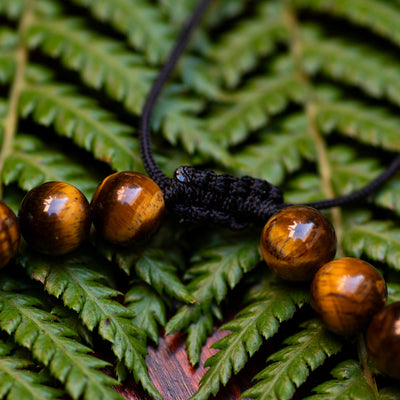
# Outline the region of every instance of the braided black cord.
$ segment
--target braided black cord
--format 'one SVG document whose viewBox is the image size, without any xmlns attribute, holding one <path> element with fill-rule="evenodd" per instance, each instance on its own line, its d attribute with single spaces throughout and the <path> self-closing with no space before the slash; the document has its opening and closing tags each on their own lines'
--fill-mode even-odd
<svg viewBox="0 0 400 400">
<path fill-rule="evenodd" d="M 163 189 L 169 184 L 169 179 L 161 170 L 153 157 L 151 139 L 151 120 L 156 101 L 174 69 L 177 62 L 201 17 L 212 0 L 202 0 L 198 5 L 184 28 L 181 32 L 167 60 L 158 75 L 151 89 L 144 106 L 139 126 L 139 137 L 141 157 L 147 172 L 158 185 Z"/>
<path fill-rule="evenodd" d="M 283 203 L 282 193 L 279 189 L 266 181 L 250 177 L 239 178 L 228 175 L 218 175 L 214 172 L 201 170 L 191 167 L 179 167 L 176 171 L 173 179 L 168 178 L 160 169 L 153 156 L 151 140 L 151 120 L 156 102 L 163 88 L 174 69 L 190 37 L 208 6 L 212 0 L 201 0 L 179 36 L 170 54 L 153 85 L 145 103 L 142 113 L 139 130 L 140 152 L 145 167 L 149 175 L 161 188 L 168 208 L 182 221 L 220 224 L 233 229 L 241 229 L 249 223 L 264 224 L 268 218 L 280 209 L 290 204 Z M 385 171 L 363 188 L 348 195 L 304 204 L 319 209 L 330 208 L 365 199 L 390 179 L 400 167 L 400 154 Z"/>
</svg>

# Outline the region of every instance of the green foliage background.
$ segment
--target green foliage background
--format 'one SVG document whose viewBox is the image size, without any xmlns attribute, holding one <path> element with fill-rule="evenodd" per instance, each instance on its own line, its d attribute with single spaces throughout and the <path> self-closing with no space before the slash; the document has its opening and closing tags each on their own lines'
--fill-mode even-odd
<svg viewBox="0 0 400 400">
<path fill-rule="evenodd" d="M 38 255 L 23 244 L 15 261 L 0 272 L 0 397 L 11 399 L 54 399 L 59 398 L 122 399 L 111 387 L 131 376 L 154 397 L 162 398 L 150 380 L 145 361 L 146 345 L 157 345 L 160 332 L 185 332 L 190 363 L 197 365 L 201 349 L 215 325 L 231 332 L 214 346 L 221 350 L 205 363 L 209 367 L 193 400 L 207 399 L 246 365 L 259 349 L 266 354 L 252 385 L 242 396 L 251 399 L 385 399 L 400 399 L 400 384 L 379 374 L 366 356 L 362 338 L 340 339 L 327 332 L 308 306 L 308 286 L 288 284 L 272 276 L 260 258 L 258 246 L 260 229 L 253 227 L 238 233 L 207 227 L 181 226 L 168 215 L 162 229 L 151 241 L 123 250 L 107 246 L 95 237 L 77 253 L 58 259 Z M 251 175 L 268 180 L 284 189 L 286 202 L 305 202 L 344 194 L 364 185 L 384 170 L 400 149 L 400 2 L 396 0 L 215 0 L 209 10 L 157 106 L 153 123 L 155 155 L 168 176 L 181 164 L 197 165 L 240 176 Z M 149 87 L 196 0 L 0 0 L 0 197 L 17 211 L 24 192 L 47 180 L 64 180 L 80 188 L 90 199 L 99 181 L 113 171 L 143 170 L 138 149 L 137 122 Z M 389 301 L 400 300 L 400 184 L 396 178 L 365 202 L 329 212 L 339 239 L 338 255 L 362 257 L 381 269 L 389 285 Z"/>
</svg>

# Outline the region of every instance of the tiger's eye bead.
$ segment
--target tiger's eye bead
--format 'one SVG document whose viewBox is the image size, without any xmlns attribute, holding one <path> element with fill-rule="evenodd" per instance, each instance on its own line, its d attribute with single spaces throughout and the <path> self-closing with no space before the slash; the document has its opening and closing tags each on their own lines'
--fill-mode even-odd
<svg viewBox="0 0 400 400">
<path fill-rule="evenodd" d="M 383 308 L 377 313 L 373 317 L 366 333 L 366 344 L 369 355 L 379 370 L 384 373 L 396 379 L 400 379 L 400 302 L 395 302 Z"/>
<path fill-rule="evenodd" d="M 311 304 L 317 314 L 330 330 L 341 335 L 352 335 L 360 332 L 366 327 L 373 315 L 385 305 L 387 298 L 387 289 L 386 284 L 380 272 L 367 262 L 354 258 L 347 257 L 340 259 L 334 260 L 321 267 L 314 277 L 311 286 Z"/>
<path fill-rule="evenodd" d="M 327 218 L 316 209 L 306 206 L 290 206 L 283 209 L 271 217 L 264 227 L 261 236 L 261 248 L 264 259 L 268 267 L 283 279 L 294 281 L 304 281 L 311 280 L 317 270 L 334 257 L 336 250 L 336 236 L 332 225 Z"/>
<path fill-rule="evenodd" d="M 88 236 L 91 224 L 91 215 L 89 203 L 84 195 L 76 188 L 69 184 L 61 182 L 47 182 L 36 187 L 27 193 L 21 204 L 19 212 L 19 216 L 22 235 L 28 244 L 35 248 L 39 252 L 52 255 L 62 255 L 71 252 L 80 246 Z"/>
<path fill-rule="evenodd" d="M 20 230 L 18 220 L 15 214 L 7 204 L 0 200 L 0 269 L 7 265 L 12 258 L 16 253 L 18 249 L 20 240 Z"/>
<path fill-rule="evenodd" d="M 104 239 L 112 243 L 120 245 L 126 245 L 132 243 L 133 241 L 145 238 L 157 230 L 161 222 L 165 209 L 164 199 L 160 188 L 154 181 L 145 175 L 135 172 L 126 171 L 113 174 L 104 179 L 97 189 L 93 197 L 91 204 L 94 224 L 97 231 Z"/>
</svg>

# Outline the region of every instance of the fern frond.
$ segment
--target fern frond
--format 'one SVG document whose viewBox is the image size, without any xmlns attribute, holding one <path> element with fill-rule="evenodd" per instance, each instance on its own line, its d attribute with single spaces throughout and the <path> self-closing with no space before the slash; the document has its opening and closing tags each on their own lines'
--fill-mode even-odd
<svg viewBox="0 0 400 400">
<path fill-rule="evenodd" d="M 303 159 L 311 161 L 314 161 L 316 157 L 315 146 L 313 139 L 309 132 L 307 121 L 303 116 L 293 116 L 281 125 L 273 127 L 261 133 L 261 140 L 256 144 L 248 146 L 234 156 L 240 167 L 240 173 L 267 180 L 273 184 L 277 185 L 283 182 L 286 173 L 291 173 L 298 170 L 301 167 Z"/>
<path fill-rule="evenodd" d="M 156 250 L 150 249 L 142 253 L 135 264 L 135 271 L 138 277 L 154 288 L 161 296 L 164 291 L 173 297 L 186 303 L 193 303 L 197 301 L 196 297 L 191 295 L 189 290 L 183 285 L 177 276 L 175 267 L 172 260 L 166 251 Z"/>
<path fill-rule="evenodd" d="M 376 399 L 375 395 L 370 387 L 367 383 L 364 375 L 358 363 L 353 360 L 349 360 L 341 363 L 330 372 L 335 379 L 321 384 L 312 390 L 318 393 L 307 398 L 304 400 L 316 400 L 339 399 L 352 399 L 356 398 L 366 400 L 372 400 Z"/>
<path fill-rule="evenodd" d="M 381 390 L 380 389 L 379 396 L 380 400 L 395 400 L 399 398 L 400 398 L 400 390 L 398 387 L 392 386 L 394 387 L 387 387 Z"/>
<path fill-rule="evenodd" d="M 382 188 L 374 197 L 374 203 L 381 207 L 386 208 L 393 211 L 398 215 L 400 215 L 400 181 L 397 179 L 393 179 Z"/>
<path fill-rule="evenodd" d="M 144 283 L 140 283 L 135 280 L 125 296 L 125 302 L 127 309 L 131 312 L 132 318 L 132 322 L 142 330 L 154 343 L 158 344 L 159 334 L 158 325 L 165 326 L 166 322 L 166 307 L 163 298 L 150 286 Z"/>
<path fill-rule="evenodd" d="M 156 72 L 146 65 L 143 58 L 124 47 L 121 42 L 103 37 L 86 27 L 84 20 L 75 18 L 60 18 L 42 19 L 38 18 L 30 26 L 25 36 L 28 43 L 31 47 L 40 47 L 43 52 L 55 58 L 59 58 L 64 65 L 79 72 L 84 82 L 90 86 L 97 89 L 104 87 L 110 97 L 123 103 L 126 108 L 136 114 L 140 113 L 151 82 L 154 78 Z"/>
<path fill-rule="evenodd" d="M 224 146 L 234 145 L 239 143 L 249 136 L 250 132 L 259 128 L 265 125 L 269 117 L 283 111 L 292 102 L 302 102 L 306 91 L 303 81 L 293 74 L 289 73 L 265 78 L 258 78 L 254 79 L 244 88 L 229 94 L 229 100 L 225 106 L 207 118 L 207 127 Z"/>
<path fill-rule="evenodd" d="M 250 299 L 251 303 L 237 315 L 235 319 L 220 328 L 232 332 L 214 344 L 213 348 L 220 349 L 217 353 L 206 361 L 205 366 L 209 368 L 200 383 L 200 389 L 192 396 L 191 400 L 207 400 L 211 394 L 215 395 L 221 385 L 225 385 L 233 373 L 239 372 L 245 364 L 249 356 L 251 357 L 261 346 L 263 339 L 267 339 L 274 335 L 279 328 L 280 323 L 292 317 L 298 307 L 305 303 L 308 297 L 307 290 L 298 286 L 292 287 L 290 291 L 271 277 L 262 282 L 259 289 Z"/>
<path fill-rule="evenodd" d="M 57 399 L 66 394 L 62 390 L 49 386 L 49 378 L 43 370 L 40 374 L 36 373 L 34 364 L 30 358 L 25 356 L 20 352 L 16 352 L 16 346 L 8 341 L 0 341 L 0 398 L 10 400 L 43 400 L 47 399 L 50 400 Z"/>
<path fill-rule="evenodd" d="M 101 108 L 90 98 L 79 95 L 75 87 L 59 84 L 29 84 L 24 87 L 21 96 L 20 107 L 23 118 L 31 114 L 37 123 L 47 126 L 53 124 L 54 128 L 58 134 L 73 139 L 76 144 L 90 152 L 97 158 L 108 163 L 116 170 L 133 170 L 142 171 L 143 167 L 139 156 L 137 139 L 132 137 L 132 128 L 116 120 L 112 115 Z"/>
<path fill-rule="evenodd" d="M 187 275 L 192 277 L 187 289 L 197 301 L 197 304 L 185 305 L 181 307 L 175 315 L 171 318 L 167 324 L 166 329 L 167 334 L 174 333 L 185 328 L 192 322 L 197 320 L 201 315 L 201 310 L 209 310 L 214 300 L 218 304 L 225 298 L 229 289 L 233 289 L 238 283 L 243 275 L 255 267 L 260 258 L 258 251 L 258 247 L 255 242 L 241 237 L 241 240 L 230 244 L 223 245 L 202 249 L 196 255 L 197 263 L 187 271 Z"/>
<path fill-rule="evenodd" d="M 396 60 L 381 52 L 377 51 L 375 47 L 344 40 L 333 40 L 321 35 L 315 31 L 315 27 L 310 31 L 309 26 L 302 42 L 302 61 L 304 69 L 309 74 L 313 75 L 320 72 L 338 81 L 360 88 L 371 96 L 380 98 L 384 97 L 398 105 L 400 104 L 400 84 L 398 78 L 400 72 L 400 68 Z M 309 36 L 317 36 L 312 39 Z"/>
<path fill-rule="evenodd" d="M 200 100 L 183 97 L 179 97 L 174 93 L 166 93 L 162 96 L 157 104 L 153 121 L 153 126 L 157 129 L 162 128 L 162 133 L 167 140 L 174 145 L 181 143 L 188 153 L 192 154 L 198 151 L 208 159 L 210 158 L 216 160 L 220 163 L 227 165 L 233 164 L 232 158 L 222 145 L 216 139 L 215 135 L 209 131 L 207 125 L 204 120 L 193 115 L 200 113 L 203 109 L 204 103 Z"/>
<path fill-rule="evenodd" d="M 0 292 L 0 327 L 15 338 L 16 342 L 31 351 L 34 357 L 50 369 L 50 373 L 65 385 L 66 390 L 74 400 L 82 396 L 86 399 L 123 399 L 109 386 L 117 384 L 116 380 L 99 371 L 110 364 L 91 355 L 92 350 L 80 343 L 77 339 L 76 333 L 60 321 L 56 323 L 52 315 L 46 311 L 38 298 L 15 293 Z"/>
<path fill-rule="evenodd" d="M 163 60 L 172 46 L 173 40 L 173 30 L 166 20 L 158 7 L 152 3 L 141 0 L 135 1 L 134 5 L 130 0 L 116 0 L 112 2 L 105 0 L 72 0 L 76 3 L 89 9 L 93 15 L 101 21 L 112 25 L 114 29 L 126 35 L 130 43 L 137 48 L 145 53 L 150 62 L 157 63 Z"/>
<path fill-rule="evenodd" d="M 16 54 L 15 50 L 18 42 L 18 38 L 16 34 L 11 29 L 1 27 L 0 30 L 0 83 L 6 83 L 12 81 L 15 72 L 16 62 Z"/>
<path fill-rule="evenodd" d="M 283 342 L 289 346 L 269 356 L 268 360 L 273 362 L 253 378 L 260 381 L 249 389 L 242 393 L 242 397 L 259 400 L 275 400 L 291 399 L 296 389 L 305 382 L 311 371 L 313 371 L 319 366 L 329 357 L 339 352 L 342 346 L 342 342 L 340 338 L 328 332 L 324 325 L 318 320 L 311 320 L 301 325 L 304 329 L 300 332 L 290 337 Z"/>
<path fill-rule="evenodd" d="M 307 8 L 344 18 L 354 23 L 367 28 L 398 45 L 400 44 L 400 31 L 399 27 L 400 19 L 400 9 L 390 2 L 384 2 L 377 0 L 354 0 L 351 3 L 345 0 L 293 0 L 294 4 L 300 8 Z"/>
<path fill-rule="evenodd" d="M 20 187 L 27 191 L 37 185 L 47 181 L 66 181 L 78 188 L 89 197 L 92 195 L 98 184 L 97 180 L 90 177 L 85 168 L 55 149 L 51 149 L 45 146 L 43 142 L 39 139 L 33 136 L 19 134 L 14 142 L 14 148 L 12 152 L 8 157 L 1 172 L 2 181 L 6 184 L 17 182 Z"/>
<path fill-rule="evenodd" d="M 211 313 L 205 313 L 200 315 L 200 317 L 188 327 L 187 332 L 187 338 L 186 343 L 189 360 L 192 366 L 196 365 L 200 360 L 200 354 L 203 347 L 208 337 L 212 334 L 213 330 L 213 325 L 214 321 L 213 317 Z"/>
<path fill-rule="evenodd" d="M 329 132 L 334 129 L 347 136 L 353 137 L 362 142 L 371 145 L 393 151 L 400 151 L 400 138 L 398 132 L 398 127 L 400 123 L 400 119 L 396 115 L 390 114 L 383 109 L 373 107 L 357 102 L 351 102 L 341 99 L 334 102 L 321 102 L 316 105 L 316 118 L 319 126 L 324 132 Z"/>
<path fill-rule="evenodd" d="M 232 30 L 225 34 L 210 50 L 210 65 L 216 65 L 212 68 L 218 71 L 217 75 L 222 77 L 230 88 L 238 84 L 242 75 L 255 67 L 260 58 L 272 53 L 280 42 L 287 41 L 288 34 L 286 26 L 283 20 L 282 9 L 282 4 L 278 2 L 262 2 L 256 11 L 256 16 L 240 22 L 239 26 L 234 26 Z M 235 60 L 234 64 L 231 60 Z"/>
<path fill-rule="evenodd" d="M 5 0 L 0 0 L 0 14 L 6 15 L 10 19 L 14 20 L 18 19 L 21 15 L 25 6 L 25 0 L 17 0 L 13 1 Z"/>
<path fill-rule="evenodd" d="M 128 309 L 115 300 L 121 293 L 102 283 L 103 275 L 90 269 L 88 264 L 99 264 L 100 260 L 68 257 L 63 260 L 58 260 L 58 266 L 52 260 L 36 254 L 30 254 L 21 261 L 32 279 L 42 282 L 46 291 L 57 298 L 61 298 L 65 305 L 79 313 L 83 323 L 92 331 L 97 326 L 100 335 L 112 344 L 113 351 L 119 360 L 123 361 L 133 374 L 136 381 L 141 383 L 146 390 L 155 397 L 159 398 L 159 394 L 151 383 L 144 359 L 147 352 L 141 341 L 143 334 L 134 325 L 131 320 L 131 314 Z"/>
<path fill-rule="evenodd" d="M 380 262 L 385 262 L 393 268 L 400 270 L 400 229 L 396 228 L 391 221 L 381 221 L 376 220 L 357 225 L 357 224 L 347 227 L 343 234 L 342 245 L 346 254 L 356 257 L 360 257 L 363 253 L 373 260 Z"/>
</svg>

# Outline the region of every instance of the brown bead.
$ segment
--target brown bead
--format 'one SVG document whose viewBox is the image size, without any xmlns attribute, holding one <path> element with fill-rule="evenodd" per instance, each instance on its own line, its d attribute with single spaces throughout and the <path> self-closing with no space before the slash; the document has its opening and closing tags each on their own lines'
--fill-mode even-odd
<svg viewBox="0 0 400 400">
<path fill-rule="evenodd" d="M 373 317 L 366 333 L 366 344 L 369 355 L 379 370 L 384 373 L 396 379 L 400 379 L 400 302 L 395 302 L 383 308 L 377 313 Z"/>
<path fill-rule="evenodd" d="M 283 209 L 270 218 L 263 230 L 261 236 L 261 248 L 264 259 L 268 267 L 283 279 L 294 281 L 304 281 L 311 280 L 317 270 L 334 257 L 336 250 L 336 236 L 332 225 L 326 217 L 317 210 L 313 208 L 305 206 L 290 206 Z"/>
<path fill-rule="evenodd" d="M 310 294 L 311 298 L 311 304 L 317 314 L 330 330 L 340 335 L 352 335 L 360 332 L 366 327 L 373 315 L 385 305 L 387 298 L 387 289 L 386 284 L 380 272 L 367 262 L 354 258 L 347 257 L 334 260 L 321 267 L 312 281 Z"/>
<path fill-rule="evenodd" d="M 15 214 L 7 204 L 0 200 L 0 269 L 7 265 L 12 258 L 16 253 L 18 249 L 20 240 L 20 230 L 18 220 Z"/>
<path fill-rule="evenodd" d="M 154 181 L 145 175 L 135 172 L 126 171 L 113 174 L 104 179 L 97 189 L 93 197 L 91 204 L 94 224 L 97 231 L 104 239 L 114 244 L 125 245 L 132 243 L 133 241 L 145 238 L 157 230 L 161 222 L 165 209 L 164 199 L 160 188 Z"/>
<path fill-rule="evenodd" d="M 91 224 L 91 215 L 89 203 L 84 195 L 76 188 L 69 184 L 61 182 L 47 182 L 36 187 L 27 193 L 21 204 L 19 212 L 19 216 L 22 234 L 27 243 L 38 251 L 42 253 L 53 255 L 60 255 L 68 253 L 79 247 L 85 240 L 88 236 Z"/>
</svg>

